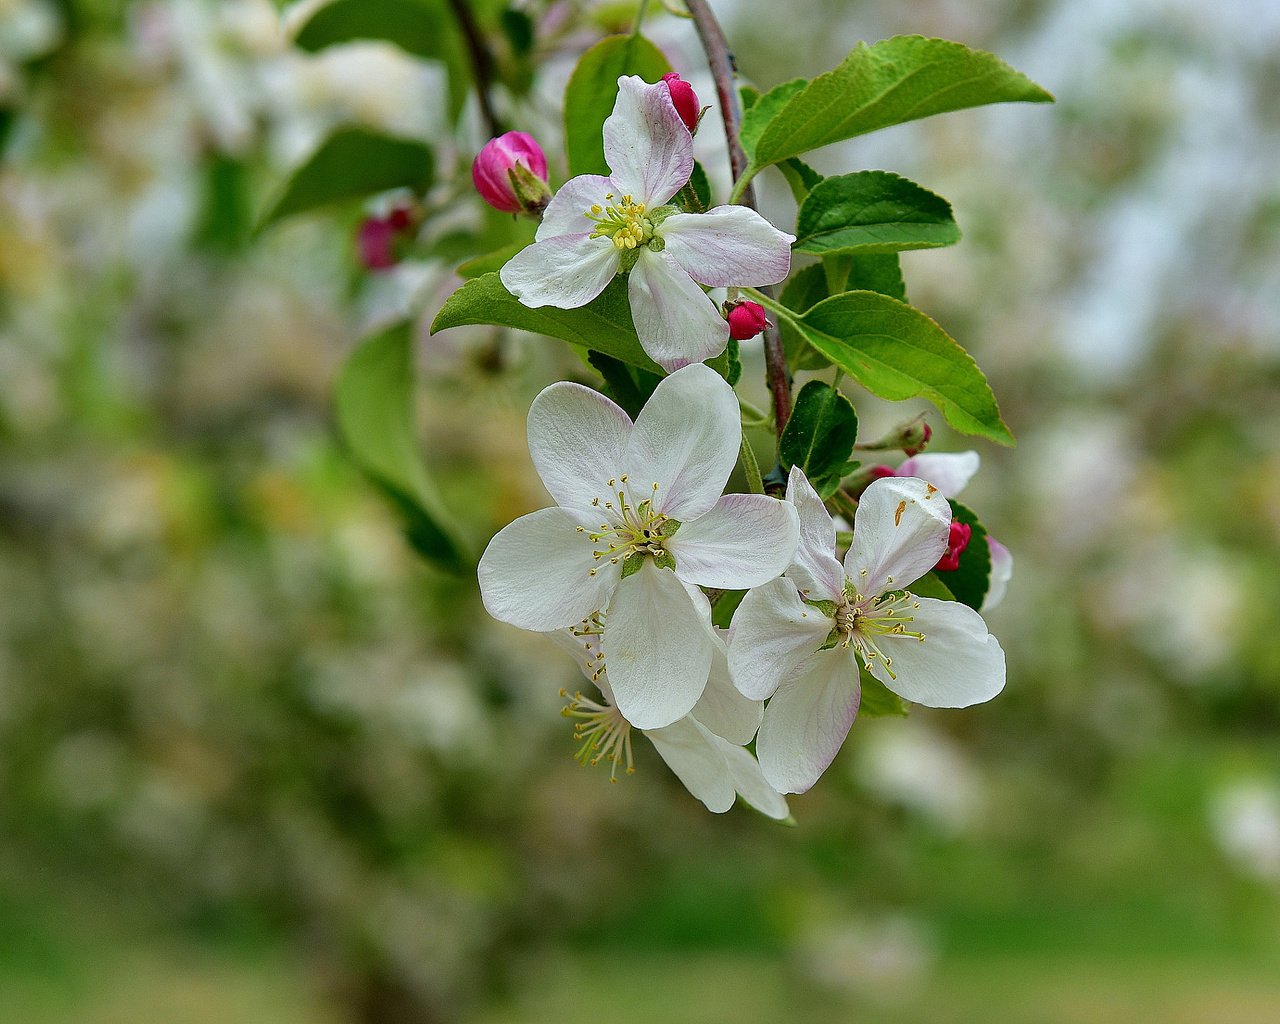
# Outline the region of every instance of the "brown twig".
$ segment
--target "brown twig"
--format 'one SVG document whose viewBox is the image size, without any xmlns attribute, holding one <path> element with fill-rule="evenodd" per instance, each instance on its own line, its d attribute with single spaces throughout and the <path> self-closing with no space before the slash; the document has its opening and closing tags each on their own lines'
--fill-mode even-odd
<svg viewBox="0 0 1280 1024">
<path fill-rule="evenodd" d="M 736 70 L 722 30 L 707 0 L 686 0 L 686 6 L 694 22 L 714 79 L 729 150 L 731 169 L 736 181 L 747 171 L 748 161 L 739 139 L 741 108 L 735 81 Z M 791 412 L 791 379 L 779 330 L 775 323 L 764 331 L 764 350 L 766 362 L 766 380 L 773 399 L 776 432 L 781 436 Z M 754 185 L 748 184 L 742 193 L 741 204 L 755 210 L 757 206 Z M 759 291 L 772 297 L 772 289 L 762 286 Z"/>
<path fill-rule="evenodd" d="M 481 112 L 491 137 L 496 137 L 503 134 L 503 127 L 491 103 L 489 89 L 493 79 L 494 64 L 492 56 L 478 27 L 466 0 L 449 0 L 449 6 L 465 39 Z"/>
</svg>

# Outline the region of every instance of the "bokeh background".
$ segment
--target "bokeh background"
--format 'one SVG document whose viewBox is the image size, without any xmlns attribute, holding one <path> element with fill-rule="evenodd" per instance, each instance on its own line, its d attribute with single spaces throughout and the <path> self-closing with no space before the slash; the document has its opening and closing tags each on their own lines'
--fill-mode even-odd
<svg viewBox="0 0 1280 1024">
<path fill-rule="evenodd" d="M 983 470 L 965 496 L 1018 559 L 1008 599 L 989 619 L 1009 655 L 1008 690 L 989 706 L 861 722 L 820 786 L 791 802 L 799 827 L 782 829 L 746 811 L 710 816 L 645 748 L 636 777 L 616 786 L 575 764 L 557 693 L 577 671 L 546 643 L 488 621 L 473 583 L 431 568 L 403 541 L 397 517 L 345 456 L 332 423 L 331 385 L 359 336 L 404 314 L 418 315 L 420 436 L 447 503 L 473 545 L 544 499 L 522 443 L 528 399 L 553 378 L 589 376 L 561 344 L 489 329 L 427 334 L 459 258 L 484 249 L 494 223 L 465 189 L 467 166 L 485 135 L 472 96 L 454 123 L 445 65 L 367 41 L 304 52 L 290 41 L 308 12 L 259 0 L 0 0 L 0 1019 L 28 1024 L 339 1024 L 834 1020 L 877 1022 L 1276 1022 L 1280 1008 L 1280 6 L 1248 0 L 951 0 L 717 4 L 744 77 L 764 87 L 831 67 L 859 40 L 917 31 L 995 51 L 1058 95 L 1055 107 L 1000 107 L 933 118 L 817 153 L 818 169 L 891 168 L 949 197 L 966 236 L 957 248 L 903 256 L 909 295 L 978 356 L 1021 443 L 1009 452 L 982 445 Z M 397 267 L 373 274 L 356 259 L 355 226 L 395 197 L 294 218 L 255 235 L 254 219 L 328 130 L 352 123 L 430 142 L 438 163 L 431 215 Z M 578 53 L 611 29 L 629 27 L 633 4 L 515 2 L 537 33 L 523 56 L 495 2 L 478 4 L 512 88 L 495 91 L 500 116 L 557 149 L 563 85 Z M 648 32 L 709 103 L 714 97 L 690 26 L 653 4 Z M 851 392 L 869 435 L 915 411 Z M 724 196 L 723 141 L 713 109 L 697 144 Z M 784 224 L 792 213 L 784 186 L 764 179 L 765 209 Z M 939 429 L 934 449 L 970 447 Z"/>
</svg>

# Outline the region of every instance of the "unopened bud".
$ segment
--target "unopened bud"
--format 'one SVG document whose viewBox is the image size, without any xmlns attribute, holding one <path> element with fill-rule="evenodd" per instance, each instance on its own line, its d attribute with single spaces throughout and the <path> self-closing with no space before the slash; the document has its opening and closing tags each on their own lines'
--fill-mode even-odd
<svg viewBox="0 0 1280 1024">
<path fill-rule="evenodd" d="M 725 314 L 729 327 L 730 337 L 739 341 L 753 338 L 762 332 L 769 324 L 763 307 L 756 302 L 744 301 L 730 306 Z"/>
<path fill-rule="evenodd" d="M 889 466 L 881 464 L 867 466 L 863 466 L 844 481 L 843 489 L 854 498 L 859 498 L 869 485 L 879 479 L 898 476 L 896 470 Z"/>
<path fill-rule="evenodd" d="M 396 207 L 384 216 L 368 216 L 361 222 L 357 237 L 357 245 L 360 262 L 368 270 L 379 271 L 389 269 L 400 261 L 400 255 L 397 251 L 397 242 L 411 233 L 414 223 L 413 212 L 406 207 Z"/>
<path fill-rule="evenodd" d="M 909 457 L 915 456 L 926 448 L 932 436 L 931 428 L 921 415 L 896 427 L 876 442 L 858 444 L 859 449 L 865 451 L 882 451 L 901 450 Z"/>
<path fill-rule="evenodd" d="M 673 72 L 664 75 L 662 80 L 667 84 L 675 109 L 690 132 L 694 133 L 697 129 L 701 114 L 698 98 L 690 84 L 682 79 L 678 73 Z"/>
<path fill-rule="evenodd" d="M 953 520 L 950 526 L 947 551 L 934 567 L 936 571 L 953 571 L 958 570 L 961 556 L 968 546 L 972 533 L 972 527 L 965 523 Z"/>
<path fill-rule="evenodd" d="M 481 196 L 490 206 L 502 212 L 540 216 L 552 196 L 547 181 L 548 174 L 546 157 L 538 143 L 527 133 L 512 131 L 493 139 L 482 148 L 473 163 L 472 172 L 474 185 Z"/>
</svg>

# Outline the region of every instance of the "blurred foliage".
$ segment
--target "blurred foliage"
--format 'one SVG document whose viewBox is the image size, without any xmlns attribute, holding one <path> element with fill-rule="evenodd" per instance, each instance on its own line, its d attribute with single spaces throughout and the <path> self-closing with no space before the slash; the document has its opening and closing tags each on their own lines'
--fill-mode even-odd
<svg viewBox="0 0 1280 1024">
<path fill-rule="evenodd" d="M 487 620 L 472 581 L 431 570 L 404 542 L 398 519 L 350 461 L 336 431 L 331 389 L 357 338 L 411 317 L 416 326 L 418 438 L 467 550 L 543 500 L 523 445 L 529 397 L 555 376 L 597 379 L 589 366 L 526 335 L 469 326 L 426 337 L 458 261 L 506 246 L 518 229 L 468 196 L 467 165 L 486 133 L 457 83 L 463 52 L 436 63 L 369 39 L 302 51 L 287 41 L 308 13 L 252 0 L 66 4 L 0 1 L 0 954 L 0 1018 L 28 1021 L 541 1021 L 590 1008 L 615 1020 L 832 1019 L 834 1006 L 869 1021 L 1273 1021 L 1280 1010 L 1280 572 L 1280 224 L 1273 166 L 1280 126 L 1266 111 L 1280 20 L 1240 0 L 1210 13 L 1181 0 L 1142 9 L 1096 3 L 720 5 L 741 71 L 761 88 L 834 65 L 855 40 L 922 31 L 1000 52 L 1056 92 L 1060 108 L 971 112 L 833 146 L 816 167 L 893 167 L 951 197 L 965 240 L 954 249 L 904 254 L 916 304 L 951 327 L 988 369 L 1019 448 L 983 447 L 984 468 L 964 497 L 1018 559 L 1008 601 L 990 618 L 1010 657 L 1007 693 L 980 709 L 860 722 L 822 790 L 792 803 L 800 827 L 780 830 L 744 812 L 708 816 L 645 750 L 635 779 L 616 786 L 574 764 L 555 694 L 577 671 L 547 646 Z M 300 215 L 253 238 L 256 216 L 322 140 L 345 128 L 414 140 L 436 156 L 409 258 L 381 275 L 358 267 L 356 223 L 404 193 Z M 631 6 L 535 3 L 477 7 L 494 56 L 499 116 L 560 150 L 562 88 L 578 55 L 609 32 L 630 28 Z M 650 34 L 707 102 L 713 95 L 689 27 L 653 8 Z M 714 191 L 726 194 L 713 110 L 697 143 Z M 903 410 L 857 397 L 864 435 L 883 434 Z M 789 210 L 793 193 L 771 170 L 759 179 L 766 207 Z M 744 381 L 761 380 L 759 353 L 746 344 Z M 955 444 L 934 416 L 936 450 Z"/>
</svg>

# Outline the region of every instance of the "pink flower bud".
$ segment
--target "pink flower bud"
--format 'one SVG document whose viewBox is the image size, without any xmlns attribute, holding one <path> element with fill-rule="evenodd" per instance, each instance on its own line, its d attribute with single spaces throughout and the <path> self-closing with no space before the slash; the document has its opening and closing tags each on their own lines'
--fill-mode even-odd
<svg viewBox="0 0 1280 1024">
<path fill-rule="evenodd" d="M 396 242 L 411 231 L 413 224 L 412 212 L 407 208 L 398 206 L 382 217 L 368 216 L 361 222 L 357 237 L 357 245 L 360 262 L 366 269 L 376 271 L 386 270 L 398 263 L 400 258 L 396 250 Z"/>
<path fill-rule="evenodd" d="M 932 436 L 931 426 L 925 421 L 920 421 L 918 433 L 910 431 L 906 431 L 903 448 L 904 454 L 910 458 L 918 454 L 928 446 Z"/>
<path fill-rule="evenodd" d="M 472 171 L 474 185 L 481 196 L 490 206 L 504 213 L 539 215 L 550 198 L 546 157 L 538 143 L 527 133 L 512 131 L 491 140 L 481 149 L 473 164 Z"/>
<path fill-rule="evenodd" d="M 936 571 L 954 571 L 959 568 L 960 558 L 968 546 L 972 533 L 972 528 L 966 523 L 953 521 L 950 526 L 947 551 L 934 567 Z"/>
<path fill-rule="evenodd" d="M 726 318 L 728 322 L 730 337 L 737 340 L 746 340 L 754 337 L 762 332 L 768 324 L 764 309 L 760 304 L 748 301 L 735 304 L 727 311 Z"/>
<path fill-rule="evenodd" d="M 700 117 L 701 110 L 697 95 L 691 86 L 681 78 L 678 73 L 673 72 L 664 75 L 662 80 L 667 84 L 675 109 L 688 129 L 692 133 L 696 131 Z"/>
</svg>

